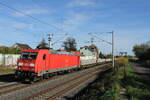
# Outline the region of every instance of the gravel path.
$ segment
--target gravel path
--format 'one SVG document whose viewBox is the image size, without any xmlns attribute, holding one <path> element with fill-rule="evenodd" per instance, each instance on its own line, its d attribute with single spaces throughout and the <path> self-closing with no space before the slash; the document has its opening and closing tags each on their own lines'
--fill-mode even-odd
<svg viewBox="0 0 150 100">
<path fill-rule="evenodd" d="M 143 80 L 149 83 L 150 83 L 150 68 L 147 68 L 143 66 L 140 64 L 134 63 L 133 66 L 136 70 L 136 74 L 137 74 L 142 77 Z"/>
<path fill-rule="evenodd" d="M 142 65 L 137 63 L 133 63 L 133 67 L 134 67 L 136 71 L 135 75 L 136 74 L 140 76 L 141 76 L 143 81 L 150 84 L 150 68 L 147 68 L 143 66 Z M 126 94 L 126 89 L 121 89 L 121 93 L 120 91 L 121 96 L 121 100 L 127 100 L 129 99 L 125 96 Z"/>
</svg>

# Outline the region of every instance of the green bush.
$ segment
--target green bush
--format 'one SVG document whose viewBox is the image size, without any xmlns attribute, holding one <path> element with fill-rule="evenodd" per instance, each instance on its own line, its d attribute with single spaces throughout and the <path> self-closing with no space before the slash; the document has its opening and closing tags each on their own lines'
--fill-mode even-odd
<svg viewBox="0 0 150 100">
<path fill-rule="evenodd" d="M 5 54 L 20 54 L 21 52 L 21 50 L 16 49 L 18 48 L 10 47 L 0 47 L 0 53 Z"/>
<path fill-rule="evenodd" d="M 150 44 L 148 41 L 147 43 L 139 44 L 141 45 L 136 45 L 133 47 L 133 51 L 137 57 L 141 60 L 150 60 Z"/>
</svg>

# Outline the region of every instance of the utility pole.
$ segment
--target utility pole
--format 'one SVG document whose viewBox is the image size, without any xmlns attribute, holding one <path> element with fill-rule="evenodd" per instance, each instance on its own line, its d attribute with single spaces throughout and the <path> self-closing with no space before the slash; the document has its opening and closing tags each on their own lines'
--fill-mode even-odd
<svg viewBox="0 0 150 100">
<path fill-rule="evenodd" d="M 53 48 L 52 47 L 51 43 L 52 43 L 53 34 L 48 34 L 47 37 L 48 35 L 48 40 L 49 44 L 48 42 L 49 46 L 49 49 Z"/>
<path fill-rule="evenodd" d="M 115 67 L 115 63 L 114 54 L 114 31 L 112 31 L 112 63 L 113 69 Z"/>
<path fill-rule="evenodd" d="M 88 34 L 98 39 L 102 42 L 104 42 L 112 46 L 112 67 L 115 68 L 115 62 L 114 49 L 114 31 L 110 32 L 105 32 L 103 33 L 108 33 L 112 35 L 112 42 L 107 41 L 98 37 L 94 35 L 91 34 L 98 34 L 96 33 L 90 33 Z"/>
<path fill-rule="evenodd" d="M 53 39 L 54 35 L 61 36 L 62 35 L 63 37 L 61 38 L 63 39 L 69 34 L 67 33 L 64 34 L 47 34 L 48 38 L 48 43 L 50 50 L 54 44 L 61 42 L 60 40 L 62 39 L 60 39 L 55 41 Z M 64 35 L 65 36 L 63 36 L 63 35 Z M 52 41 L 53 41 L 53 42 L 52 43 Z"/>
<path fill-rule="evenodd" d="M 94 38 L 91 38 L 91 46 L 93 44 L 94 40 Z"/>
</svg>

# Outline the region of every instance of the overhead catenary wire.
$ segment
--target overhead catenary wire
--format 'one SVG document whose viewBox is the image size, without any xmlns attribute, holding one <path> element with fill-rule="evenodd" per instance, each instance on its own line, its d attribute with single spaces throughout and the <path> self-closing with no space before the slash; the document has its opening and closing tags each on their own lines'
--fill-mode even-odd
<svg viewBox="0 0 150 100">
<path fill-rule="evenodd" d="M 30 15 L 26 14 L 23 12 L 15 8 L 8 5 L 4 3 L 0 2 L 0 5 L 4 6 L 14 11 L 24 15 L 40 23 L 47 25 L 56 29 L 60 31 L 65 32 L 63 30 L 53 25 L 39 19 Z"/>
<path fill-rule="evenodd" d="M 48 38 L 49 46 L 49 48 L 52 48 L 53 45 L 62 41 L 68 34 L 69 33 L 65 33 L 65 34 L 47 34 Z M 60 35 L 58 36 L 64 35 L 61 39 L 57 40 L 54 42 L 52 42 L 53 38 L 54 35 Z"/>
<path fill-rule="evenodd" d="M 60 28 L 55 26 L 55 25 L 50 24 L 42 20 L 41 20 L 38 18 L 31 15 L 29 15 L 18 9 L 8 5 L 9 4 L 6 4 L 1 1 L 0 0 L 0 5 L 8 8 L 14 11 L 24 15 L 32 19 L 33 20 L 48 26 L 55 28 L 55 29 L 65 33 L 69 33 Z M 13 28 L 20 31 L 21 31 L 21 29 Z M 34 33 L 33 35 L 35 35 Z M 23 29 L 23 31 L 24 31 L 24 30 Z"/>
<path fill-rule="evenodd" d="M 64 41 L 61 41 L 65 39 L 65 37 L 69 34 L 63 34 L 65 35 L 61 38 L 63 39 L 56 40 L 56 41 L 51 44 L 53 45 L 57 43 L 62 42 Z"/>
<path fill-rule="evenodd" d="M 14 29 L 15 31 L 26 32 L 28 31 L 24 31 L 26 30 L 21 29 L 11 26 L 10 28 Z M 37 33 L 29 32 L 27 33 L 33 33 L 31 34 L 34 38 L 38 38 L 36 34 Z M 29 40 L 27 43 L 31 44 L 34 43 L 34 44 L 38 44 L 40 42 L 31 42 L 29 43 Z M 8 41 L 7 41 L 5 40 L 7 43 L 11 41 Z M 18 42 L 18 41 L 14 41 L 14 42 Z M 22 36 L 22 34 L 19 35 Z M 24 42 L 22 41 L 20 41 L 20 42 Z M 11 43 L 12 43 L 13 42 L 11 42 Z"/>
<path fill-rule="evenodd" d="M 42 7 L 47 7 L 42 4 L 43 3 L 38 3 L 38 1 L 36 0 L 31 0 L 34 5 L 36 5 L 36 6 L 41 8 Z M 65 18 L 63 18 L 62 16 L 60 17 L 61 21 L 61 23 L 60 21 L 61 25 L 60 29 L 65 32 L 65 30 L 63 30 L 63 20 L 67 19 Z M 61 15 L 57 15 L 59 16 Z M 56 15 L 56 14 L 55 13 L 55 15 Z"/>
<path fill-rule="evenodd" d="M 32 33 L 31 35 L 33 35 L 33 36 L 37 36 L 37 33 L 29 32 L 28 31 L 25 31 L 25 29 L 21 29 L 14 26 L 13 25 L 10 26 L 9 24 L 9 27 L 10 29 L 13 29 L 21 32 L 25 32 L 25 33 L 28 32 L 28 33 Z M 21 23 L 21 24 L 28 24 L 29 25 L 30 23 L 26 21 L 20 20 L 18 18 L 14 18 L 14 17 L 6 16 L 9 17 L 9 19 L 11 19 L 11 20 L 9 20 L 9 22 L 11 22 L 11 20 L 14 20 Z M 8 21 L 8 19 L 7 20 Z M 10 23 L 10 24 L 12 24 Z"/>
<path fill-rule="evenodd" d="M 24 32 L 26 33 L 28 31 L 26 31 L 22 29 L 20 29 L 12 26 L 9 28 L 11 28 L 17 31 Z M 27 33 L 31 33 L 33 33 L 31 35 L 35 37 L 37 37 L 36 33 L 30 32 Z M 21 36 L 22 36 L 22 35 L 21 34 Z"/>
<path fill-rule="evenodd" d="M 37 18 L 30 15 L 26 14 L 22 11 L 8 5 L 0 1 L 0 5 L 1 5 L 10 9 L 14 11 L 24 15 L 32 19 L 33 20 L 34 20 L 41 23 L 52 27 L 58 30 L 63 32 L 64 31 L 59 28 L 53 25 L 43 21 Z M 25 32 L 27 31 L 20 29 L 19 29 L 15 27 L 11 27 L 14 29 L 18 31 Z M 36 36 L 36 34 L 34 33 L 31 34 L 34 36 Z"/>
<path fill-rule="evenodd" d="M 98 39 L 102 42 L 108 43 L 108 44 L 112 45 L 112 43 L 100 38 L 90 33 L 87 33 L 90 35 Z"/>
</svg>

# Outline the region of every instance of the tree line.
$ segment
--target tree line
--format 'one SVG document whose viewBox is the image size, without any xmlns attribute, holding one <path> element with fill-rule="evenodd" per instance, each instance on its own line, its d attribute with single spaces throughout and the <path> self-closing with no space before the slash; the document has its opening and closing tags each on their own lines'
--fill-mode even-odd
<svg viewBox="0 0 150 100">
<path fill-rule="evenodd" d="M 0 53 L 5 54 L 20 54 L 21 52 L 22 51 L 17 48 L 13 47 L 7 47 L 3 46 L 1 47 L 0 48 Z"/>
<path fill-rule="evenodd" d="M 70 51 L 77 51 L 77 44 L 75 38 L 71 37 L 69 37 L 63 42 L 62 47 L 65 49 L 63 50 Z M 50 49 L 48 45 L 48 43 L 46 43 L 44 39 L 40 42 L 40 44 L 35 48 L 38 49 Z"/>
<path fill-rule="evenodd" d="M 69 37 L 63 42 L 62 47 L 67 51 L 77 51 L 77 45 L 76 47 L 77 44 L 75 39 L 71 37 Z M 21 50 L 17 48 L 13 47 L 11 47 L 1 46 L 0 49 L 0 53 L 3 54 L 20 54 L 21 52 Z M 50 49 L 48 43 L 45 43 L 47 42 L 43 39 L 36 47 L 36 49 Z"/>
<path fill-rule="evenodd" d="M 133 48 L 133 51 L 137 58 L 138 56 L 139 60 L 150 60 L 150 41 L 145 43 L 144 43 L 137 45 L 136 44 Z"/>
</svg>

